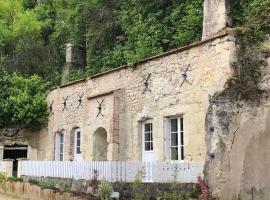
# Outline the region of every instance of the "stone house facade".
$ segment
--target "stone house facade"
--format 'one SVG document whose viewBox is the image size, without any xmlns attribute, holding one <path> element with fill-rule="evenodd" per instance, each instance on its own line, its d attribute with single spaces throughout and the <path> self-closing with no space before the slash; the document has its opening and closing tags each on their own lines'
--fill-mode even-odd
<svg viewBox="0 0 270 200">
<path fill-rule="evenodd" d="M 54 160 L 61 151 L 64 160 L 82 159 L 87 160 L 126 160 L 141 161 L 177 159 L 204 163 L 206 151 L 204 142 L 205 134 L 205 117 L 209 103 L 209 97 L 222 90 L 227 79 L 231 73 L 230 64 L 233 59 L 234 38 L 225 33 L 201 42 L 141 61 L 135 69 L 124 66 L 80 81 L 58 87 L 50 92 L 47 99 L 53 105 L 47 129 L 40 133 L 39 147 L 37 158 L 41 160 Z M 59 135 L 63 141 L 63 150 L 58 145 L 57 136 Z M 74 146 L 79 146 L 78 152 Z"/>
<path fill-rule="evenodd" d="M 181 160 L 204 163 L 206 154 L 205 135 L 205 118 L 209 102 L 209 97 L 224 89 L 227 80 L 231 74 L 231 64 L 235 58 L 235 39 L 232 35 L 225 32 L 220 32 L 229 22 L 226 0 L 218 1 L 205 0 L 203 40 L 199 42 L 139 61 L 134 68 L 125 66 L 98 74 L 94 76 L 55 88 L 48 93 L 47 101 L 50 109 L 49 125 L 37 133 L 28 133 L 36 136 L 17 140 L 13 138 L 12 144 L 24 144 L 28 150 L 27 158 L 33 160 L 117 160 L 140 161 L 169 160 Z M 2 150 L 7 144 L 2 141 Z"/>
</svg>

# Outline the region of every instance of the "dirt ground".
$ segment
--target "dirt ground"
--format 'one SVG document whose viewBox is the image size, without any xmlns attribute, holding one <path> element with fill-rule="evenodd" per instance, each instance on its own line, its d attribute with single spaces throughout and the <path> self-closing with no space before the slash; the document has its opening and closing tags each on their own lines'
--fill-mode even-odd
<svg viewBox="0 0 270 200">
<path fill-rule="evenodd" d="M 16 197 L 6 194 L 0 193 L 0 200 L 26 200 L 28 199 Z"/>
</svg>

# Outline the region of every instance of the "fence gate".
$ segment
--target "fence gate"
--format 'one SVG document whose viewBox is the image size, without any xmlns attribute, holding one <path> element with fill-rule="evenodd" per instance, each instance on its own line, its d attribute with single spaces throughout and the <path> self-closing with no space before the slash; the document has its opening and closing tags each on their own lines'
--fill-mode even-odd
<svg viewBox="0 0 270 200">
<path fill-rule="evenodd" d="M 3 159 L 13 159 L 13 167 L 12 174 L 15 178 L 17 176 L 18 164 L 18 160 L 16 159 L 23 158 L 27 158 L 27 146 L 25 145 L 12 145 L 10 146 L 4 146 Z"/>
</svg>

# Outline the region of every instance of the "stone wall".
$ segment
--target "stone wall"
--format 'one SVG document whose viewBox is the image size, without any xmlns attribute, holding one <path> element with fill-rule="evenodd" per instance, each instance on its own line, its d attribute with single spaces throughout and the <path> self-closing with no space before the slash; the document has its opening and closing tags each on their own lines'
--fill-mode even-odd
<svg viewBox="0 0 270 200">
<path fill-rule="evenodd" d="M 253 102 L 237 101 L 230 99 L 223 99 L 217 100 L 209 107 L 206 119 L 206 143 L 207 147 L 206 166 L 205 170 L 208 183 L 214 196 L 223 200 L 238 199 L 252 200 L 255 199 L 266 200 L 270 199 L 270 171 L 269 167 L 270 163 L 270 157 L 269 153 L 270 145 L 270 126 L 269 128 L 270 119 L 269 96 L 270 58 L 266 58 L 266 66 L 257 67 L 262 71 L 262 78 L 259 82 L 260 88 L 265 91 L 265 98 Z"/>
<path fill-rule="evenodd" d="M 28 146 L 27 152 L 27 158 L 32 160 L 36 160 L 38 156 L 37 155 L 37 149 L 39 149 L 39 132 L 35 131 L 28 130 L 15 127 L 10 127 L 12 128 L 4 128 L 0 129 L 0 151 L 1 157 L 3 156 L 3 152 L 4 146 L 20 145 L 24 145 Z"/>
<path fill-rule="evenodd" d="M 120 199 L 130 200 L 133 199 L 141 199 L 142 197 L 145 199 L 160 199 L 166 195 L 168 200 L 171 199 L 175 199 L 176 197 L 180 198 L 180 196 L 184 196 L 196 199 L 200 193 L 200 188 L 198 184 L 194 183 L 142 183 L 138 181 L 136 182 L 115 182 L 109 183 L 112 185 L 113 191 L 119 193 Z M 24 176 L 23 179 L 25 182 L 29 182 L 29 180 L 35 180 L 41 182 L 53 182 L 57 184 L 57 185 L 62 184 L 71 185 L 70 191 L 74 193 L 85 194 L 89 194 L 89 193 L 93 194 L 97 192 L 98 185 L 99 181 L 95 182 L 91 180 L 79 180 L 58 178 L 46 177 L 32 177 Z"/>
<path fill-rule="evenodd" d="M 87 160 L 93 159 L 94 133 L 101 127 L 107 131 L 108 155 L 108 160 L 142 160 L 142 138 L 141 123 L 148 119 L 153 119 L 153 129 L 155 160 L 165 160 L 167 144 L 165 134 L 166 118 L 174 116 L 184 116 L 184 130 L 185 160 L 204 163 L 205 157 L 205 117 L 209 103 L 209 96 L 223 90 L 225 82 L 231 74 L 230 66 L 234 59 L 235 40 L 233 36 L 224 34 L 195 44 L 140 61 L 136 68 L 121 67 L 77 82 L 55 88 L 49 94 L 47 99 L 49 103 L 54 102 L 48 125 L 48 130 L 40 133 L 38 160 L 54 160 L 54 145 L 55 133 L 60 132 L 64 133 L 65 139 L 64 156 L 65 160 L 73 159 L 70 147 L 73 128 L 80 127 L 82 134 L 82 157 Z M 149 90 L 144 91 L 144 80 L 150 73 Z M 189 65 L 186 82 L 182 75 Z M 98 115 L 98 105 L 102 100 L 101 113 Z M 82 104 L 78 101 L 83 93 Z M 63 102 L 66 97 L 66 109 Z"/>
</svg>

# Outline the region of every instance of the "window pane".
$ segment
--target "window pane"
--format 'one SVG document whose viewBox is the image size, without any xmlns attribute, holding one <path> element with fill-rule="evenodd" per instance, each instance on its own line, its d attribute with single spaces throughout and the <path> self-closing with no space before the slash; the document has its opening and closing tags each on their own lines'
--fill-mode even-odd
<svg viewBox="0 0 270 200">
<path fill-rule="evenodd" d="M 172 147 L 171 150 L 171 160 L 178 160 L 178 147 Z"/>
<path fill-rule="evenodd" d="M 183 130 L 183 118 L 180 118 L 181 130 L 182 132 Z"/>
<path fill-rule="evenodd" d="M 77 132 L 77 139 L 80 139 L 80 132 Z"/>
<path fill-rule="evenodd" d="M 63 143 L 63 134 L 59 134 L 60 139 L 60 143 Z"/>
<path fill-rule="evenodd" d="M 63 153 L 63 144 L 60 144 L 60 153 Z"/>
<path fill-rule="evenodd" d="M 77 142 L 77 146 L 80 146 L 80 140 L 78 138 Z"/>
<path fill-rule="evenodd" d="M 60 161 L 63 161 L 63 154 L 60 154 Z"/>
<path fill-rule="evenodd" d="M 78 154 L 82 153 L 80 151 L 80 147 L 77 147 L 76 149 L 76 153 Z"/>
<path fill-rule="evenodd" d="M 183 132 L 179 133 L 181 134 L 181 145 L 184 145 L 184 133 Z"/>
<path fill-rule="evenodd" d="M 150 145 L 150 150 L 153 150 L 153 142 L 151 142 Z"/>
<path fill-rule="evenodd" d="M 152 129 L 151 125 L 152 127 L 152 123 L 146 123 L 145 126 L 145 132 L 150 132 Z"/>
<path fill-rule="evenodd" d="M 184 160 L 184 147 L 182 145 L 181 150 L 181 160 Z"/>
<path fill-rule="evenodd" d="M 150 142 L 145 142 L 145 151 L 147 151 L 151 150 Z"/>
<path fill-rule="evenodd" d="M 170 119 L 171 127 L 171 132 L 177 132 L 178 131 L 178 127 L 177 118 L 175 119 Z"/>
<path fill-rule="evenodd" d="M 178 146 L 178 133 L 171 133 L 171 146 Z"/>
<path fill-rule="evenodd" d="M 150 133 L 145 133 L 145 141 L 150 141 Z"/>
</svg>

